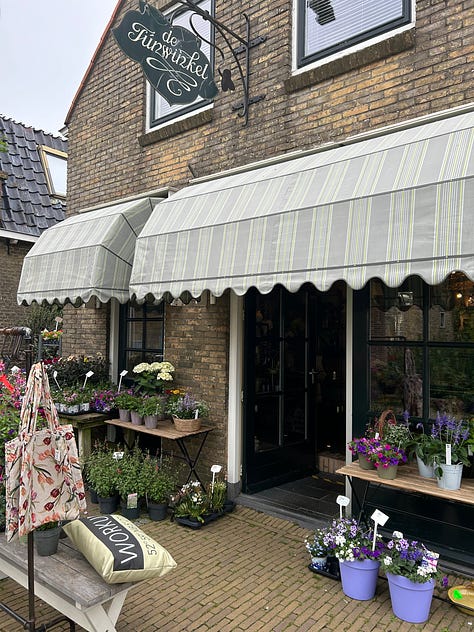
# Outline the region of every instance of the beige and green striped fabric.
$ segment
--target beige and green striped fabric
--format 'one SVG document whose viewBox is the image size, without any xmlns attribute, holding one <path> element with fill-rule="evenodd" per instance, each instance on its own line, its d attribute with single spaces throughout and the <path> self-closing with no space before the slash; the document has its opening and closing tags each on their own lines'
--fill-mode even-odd
<svg viewBox="0 0 474 632">
<path fill-rule="evenodd" d="M 44 232 L 24 259 L 17 297 L 19 304 L 52 302 L 80 304 L 94 296 L 104 303 L 113 297 L 123 303 L 129 299 L 129 284 L 136 239 L 160 199 L 147 198 L 112 205 L 72 216 Z"/>
<path fill-rule="evenodd" d="M 389 286 L 397 286 L 409 275 L 417 274 L 430 284 L 438 283 L 454 270 L 462 270 L 474 279 L 474 116 L 471 112 L 291 159 L 267 166 L 195 184 L 178 192 L 157 206 L 137 241 L 130 286 L 131 293 L 141 300 L 147 295 L 177 297 L 186 290 L 196 297 L 207 289 L 218 297 L 229 287 L 241 296 L 253 285 L 264 294 L 280 283 L 293 292 L 308 281 L 323 291 L 342 278 L 354 289 L 362 288 L 370 278 L 379 277 Z"/>
</svg>

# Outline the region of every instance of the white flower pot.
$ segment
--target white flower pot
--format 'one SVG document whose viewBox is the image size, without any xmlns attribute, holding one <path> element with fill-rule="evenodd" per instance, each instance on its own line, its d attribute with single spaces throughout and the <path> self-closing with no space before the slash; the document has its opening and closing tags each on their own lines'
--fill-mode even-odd
<svg viewBox="0 0 474 632">
<path fill-rule="evenodd" d="M 441 464 L 443 463 L 437 465 L 442 471 L 441 477 L 437 477 L 437 481 L 438 485 L 441 489 L 451 490 L 455 490 L 460 489 L 463 469 L 463 465 L 464 464 L 460 463 L 452 465 Z"/>
</svg>

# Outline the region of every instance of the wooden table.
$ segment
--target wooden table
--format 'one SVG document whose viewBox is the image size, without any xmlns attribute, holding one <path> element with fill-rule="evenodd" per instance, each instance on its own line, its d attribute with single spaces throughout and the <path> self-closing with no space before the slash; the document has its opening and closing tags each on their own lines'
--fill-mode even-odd
<svg viewBox="0 0 474 632">
<path fill-rule="evenodd" d="M 115 625 L 120 613 L 128 590 L 135 585 L 131 583 L 107 584 L 94 569 L 81 553 L 77 551 L 68 538 L 59 541 L 58 553 L 47 557 L 34 557 L 34 589 L 35 595 L 50 605 L 64 616 L 60 619 L 50 622 L 43 629 L 49 629 L 65 619 L 76 623 L 89 632 L 116 632 Z M 27 544 L 17 540 L 7 543 L 4 534 L 0 538 L 0 575 L 7 576 L 25 588 L 28 588 L 28 567 Z M 74 625 L 70 623 L 70 630 L 75 630 Z M 3 610 L 6 604 L 0 604 Z"/>
<path fill-rule="evenodd" d="M 205 487 L 198 475 L 196 468 L 203 447 L 208 435 L 214 428 L 203 424 L 199 430 L 186 432 L 178 431 L 171 421 L 160 421 L 158 427 L 154 429 L 147 428 L 145 425 L 138 425 L 116 419 L 106 419 L 105 423 L 122 428 L 126 445 L 130 448 L 133 444 L 130 438 L 132 432 L 143 433 L 157 437 L 171 440 L 176 442 L 182 454 L 181 458 L 186 462 L 189 468 L 189 472 L 186 482 L 189 482 L 193 474 L 203 487 Z M 187 445 L 187 440 L 194 437 L 200 437 L 201 440 L 194 458 L 190 455 Z"/>
<path fill-rule="evenodd" d="M 336 471 L 337 474 L 342 474 L 347 476 L 352 488 L 352 478 L 356 478 L 366 482 L 364 499 L 362 501 L 362 506 L 366 497 L 366 493 L 370 484 L 381 485 L 400 489 L 406 492 L 417 492 L 449 500 L 461 502 L 467 504 L 474 505 L 474 479 L 469 479 L 463 478 L 460 490 L 447 490 L 439 488 L 435 479 L 429 479 L 421 477 L 418 473 L 418 469 L 414 466 L 408 465 L 399 466 L 396 478 L 392 480 L 382 479 L 378 476 L 375 470 L 364 470 L 360 468 L 357 461 L 355 461 L 349 465 L 346 465 Z M 358 499 L 355 493 L 356 501 Z"/>
<path fill-rule="evenodd" d="M 107 420 L 107 414 L 101 413 L 91 412 L 77 415 L 69 415 L 61 412 L 59 415 L 60 422 L 70 423 L 78 432 L 78 451 L 79 455 L 82 459 L 86 459 L 90 455 L 92 446 L 92 428 L 103 426 L 105 420 Z"/>
</svg>

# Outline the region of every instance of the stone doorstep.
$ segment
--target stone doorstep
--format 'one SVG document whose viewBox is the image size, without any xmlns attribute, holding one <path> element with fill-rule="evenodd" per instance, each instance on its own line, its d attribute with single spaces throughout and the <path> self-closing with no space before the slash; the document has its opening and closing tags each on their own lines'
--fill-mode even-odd
<svg viewBox="0 0 474 632">
<path fill-rule="evenodd" d="M 336 470 L 345 465 L 345 459 L 343 455 L 338 453 L 322 452 L 318 454 L 318 465 L 319 471 L 327 473 L 334 474 Z"/>
</svg>

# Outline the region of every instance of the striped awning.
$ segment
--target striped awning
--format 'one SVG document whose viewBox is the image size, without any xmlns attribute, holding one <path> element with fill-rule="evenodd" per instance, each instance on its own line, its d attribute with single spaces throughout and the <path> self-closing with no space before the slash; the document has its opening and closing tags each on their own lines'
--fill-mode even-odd
<svg viewBox="0 0 474 632">
<path fill-rule="evenodd" d="M 124 202 L 77 214 L 46 230 L 26 256 L 24 261 L 17 296 L 18 304 L 43 303 L 72 303 L 78 305 L 94 296 L 106 303 L 112 296 L 122 303 L 129 300 L 129 284 L 136 239 L 160 198 L 145 198 L 140 200 Z"/>
<path fill-rule="evenodd" d="M 138 238 L 130 285 L 131 294 L 142 300 L 149 294 L 157 298 L 169 295 L 177 297 L 187 290 L 196 297 L 207 289 L 218 297 L 229 287 L 242 296 L 252 285 L 265 294 L 278 283 L 295 292 L 304 282 L 310 282 L 323 291 L 342 278 L 354 289 L 362 288 L 370 278 L 379 277 L 390 287 L 399 286 L 408 275 L 419 275 L 430 284 L 440 283 L 451 271 L 459 270 L 474 278 L 474 116 L 471 112 L 378 136 L 189 186 L 158 205 Z"/>
</svg>

